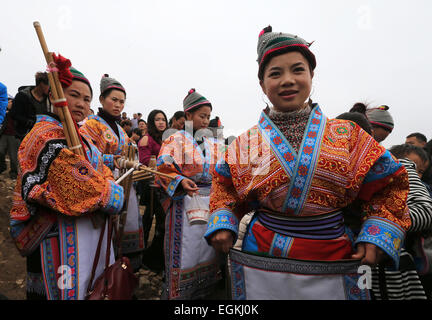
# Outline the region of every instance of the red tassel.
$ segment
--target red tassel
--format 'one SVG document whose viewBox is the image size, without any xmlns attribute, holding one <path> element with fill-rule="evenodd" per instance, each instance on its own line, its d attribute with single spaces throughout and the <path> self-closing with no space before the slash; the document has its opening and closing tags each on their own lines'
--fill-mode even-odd
<svg viewBox="0 0 432 320">
<path fill-rule="evenodd" d="M 195 89 L 193 88 L 189 90 L 188 95 L 194 93 L 195 91 Z"/>
<path fill-rule="evenodd" d="M 62 86 L 66 88 L 70 86 L 72 83 L 73 76 L 69 69 L 71 66 L 71 61 L 68 59 L 64 57 L 59 54 L 58 57 L 54 52 L 53 54 L 53 59 L 56 66 L 58 70 L 58 73 L 59 79 L 62 84 Z"/>
</svg>

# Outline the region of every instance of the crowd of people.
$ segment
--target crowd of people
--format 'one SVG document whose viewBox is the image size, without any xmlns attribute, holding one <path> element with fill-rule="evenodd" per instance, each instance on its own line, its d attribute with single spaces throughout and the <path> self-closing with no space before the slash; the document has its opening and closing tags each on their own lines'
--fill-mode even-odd
<svg viewBox="0 0 432 320">
<path fill-rule="evenodd" d="M 257 118 L 257 124 L 238 137 L 224 137 L 221 119 L 212 116 L 218 109 L 203 95 L 193 88 L 184 95 L 183 108 L 169 118 L 162 109 L 151 110 L 145 120 L 142 113 L 134 113 L 130 119 L 124 109 L 128 91 L 119 81 L 105 73 L 100 82 L 99 108 L 95 114 L 91 108 L 93 89 L 85 75 L 59 56 L 55 59 L 68 107 L 80 137 L 84 156 L 77 155 L 68 143 L 63 124 L 56 112 L 58 101 L 54 101 L 47 73 L 39 72 L 35 74 L 35 86 L 22 86 L 14 98 L 0 83 L 0 172 L 7 170 L 5 158 L 10 158 L 9 176 L 17 181 L 10 216 L 11 235 L 27 262 L 27 299 L 86 299 L 95 253 L 109 223 L 124 214 L 125 220 L 122 236 L 112 241 L 113 251 L 127 257 L 134 272 L 144 267 L 164 275 L 163 299 L 206 299 L 229 287 L 234 299 L 432 299 L 432 142 L 422 133 L 413 133 L 388 150 L 380 144 L 392 133 L 395 124 L 388 105 L 372 106 L 360 102 L 347 107 L 347 111 L 333 119 L 325 117 L 325 108 L 310 99 L 316 59 L 309 42 L 288 33 L 276 32 L 269 26 L 260 33 L 258 40 L 258 82 L 270 102 Z M 124 171 L 121 162 L 126 147 L 132 148 L 135 162 L 157 171 L 151 179 L 140 180 L 127 185 L 116 182 Z M 73 281 L 65 288 L 59 288 L 57 269 L 65 265 L 70 267 Z M 361 265 L 371 266 L 371 286 L 359 286 Z M 104 250 L 100 250 L 101 259 L 95 262 L 97 274 L 101 274 L 105 261 Z M 154 237 L 150 237 L 154 222 Z"/>
</svg>

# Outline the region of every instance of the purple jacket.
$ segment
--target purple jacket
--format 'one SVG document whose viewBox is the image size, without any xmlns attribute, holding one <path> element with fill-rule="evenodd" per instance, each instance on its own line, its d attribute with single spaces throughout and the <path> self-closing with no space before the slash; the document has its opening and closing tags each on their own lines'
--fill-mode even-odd
<svg viewBox="0 0 432 320">
<path fill-rule="evenodd" d="M 152 155 L 155 155 L 157 159 L 161 146 L 161 145 L 156 142 L 152 137 L 147 134 L 142 138 L 138 141 L 139 160 L 141 164 L 148 166 L 150 159 Z M 148 142 L 147 146 L 140 146 L 140 142 L 144 137 L 148 137 Z"/>
</svg>

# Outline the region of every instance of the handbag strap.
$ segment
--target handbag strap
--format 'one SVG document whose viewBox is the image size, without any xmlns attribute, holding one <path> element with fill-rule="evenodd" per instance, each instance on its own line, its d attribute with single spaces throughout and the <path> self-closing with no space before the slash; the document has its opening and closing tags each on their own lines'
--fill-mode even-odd
<svg viewBox="0 0 432 320">
<path fill-rule="evenodd" d="M 112 220 L 110 216 L 109 218 L 105 219 L 105 223 L 103 224 L 99 239 L 98 241 L 98 245 L 96 250 L 95 257 L 93 262 L 92 271 L 89 283 L 87 288 L 87 292 L 88 294 L 91 290 L 97 266 L 99 261 L 100 255 L 101 246 L 105 231 L 106 226 L 106 222 L 108 222 L 108 226 L 107 247 L 107 251 L 105 265 L 105 270 L 109 265 L 110 249 L 111 245 L 112 231 Z"/>
</svg>

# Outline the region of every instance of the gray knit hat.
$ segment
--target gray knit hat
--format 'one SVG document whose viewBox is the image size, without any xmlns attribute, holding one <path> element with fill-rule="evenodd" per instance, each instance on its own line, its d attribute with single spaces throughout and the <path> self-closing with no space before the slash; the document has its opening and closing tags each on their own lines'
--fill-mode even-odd
<svg viewBox="0 0 432 320">
<path fill-rule="evenodd" d="M 370 123 L 377 126 L 384 128 L 391 132 L 393 130 L 394 126 L 394 121 L 391 115 L 388 110 L 390 108 L 386 105 L 382 105 L 376 108 L 366 110 L 366 114 Z"/>
<path fill-rule="evenodd" d="M 101 95 L 107 91 L 108 90 L 112 89 L 116 89 L 122 91 L 126 94 L 126 92 L 124 88 L 120 83 L 120 82 L 113 78 L 110 78 L 108 74 L 104 74 L 100 82 L 100 93 Z"/>
<path fill-rule="evenodd" d="M 212 105 L 211 104 L 205 97 L 200 94 L 193 88 L 191 89 L 190 89 L 187 96 L 183 99 L 184 112 L 189 111 L 190 111 L 195 108 L 200 106 L 207 105 L 212 109 Z"/>
<path fill-rule="evenodd" d="M 312 43 L 310 43 L 295 35 L 279 32 L 272 32 L 272 27 L 268 26 L 262 30 L 259 36 L 257 48 L 258 57 L 257 61 L 259 65 L 258 77 L 262 80 L 265 65 L 267 64 L 271 57 L 291 51 L 297 51 L 303 54 L 308 61 L 312 70 L 314 70 L 316 66 L 316 60 L 314 54 L 309 49 Z"/>
</svg>

